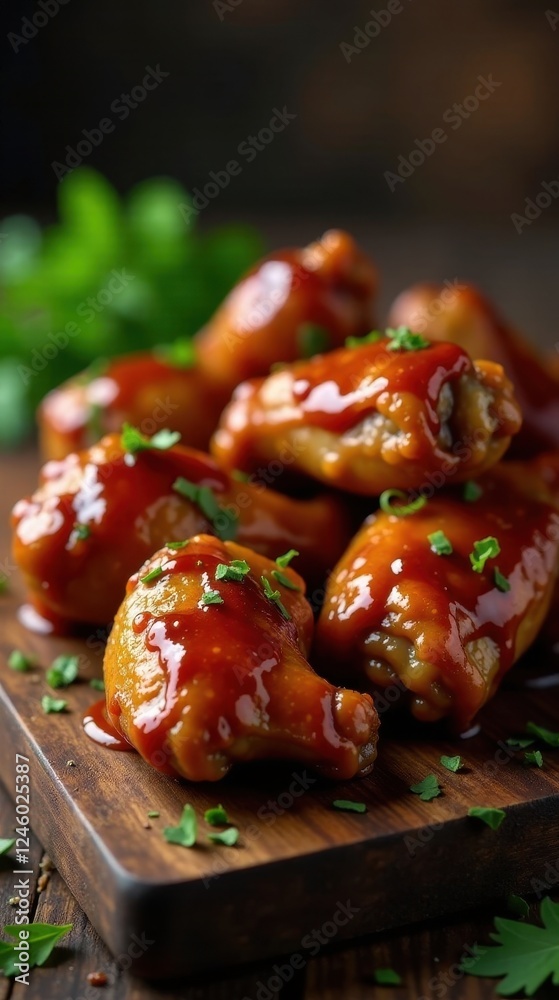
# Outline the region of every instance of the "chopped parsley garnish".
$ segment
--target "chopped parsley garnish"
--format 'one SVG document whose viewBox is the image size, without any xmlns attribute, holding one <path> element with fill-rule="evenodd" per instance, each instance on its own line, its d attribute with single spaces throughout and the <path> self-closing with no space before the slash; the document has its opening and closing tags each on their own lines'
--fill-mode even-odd
<svg viewBox="0 0 559 1000">
<path fill-rule="evenodd" d="M 233 582 L 243 582 L 246 576 L 250 571 L 250 565 L 244 560 L 239 560 L 235 559 L 229 564 L 219 563 L 214 574 L 217 581 L 221 580 Z"/>
<path fill-rule="evenodd" d="M 7 661 L 8 668 L 18 672 L 28 672 L 33 666 L 35 661 L 32 657 L 28 656 L 18 649 L 14 649 L 10 654 Z"/>
<path fill-rule="evenodd" d="M 402 501 L 408 500 L 406 494 L 402 491 L 398 489 L 387 489 L 379 496 L 379 506 L 384 513 L 397 516 L 407 516 L 415 513 L 421 509 L 426 505 L 427 501 L 426 497 L 420 496 L 408 503 L 401 503 L 394 506 L 392 504 L 393 498 Z"/>
<path fill-rule="evenodd" d="M 489 536 L 485 538 L 474 542 L 473 550 L 470 554 L 470 562 L 475 572 L 480 573 L 482 572 L 488 560 L 496 557 L 501 551 L 498 540 L 494 536 Z"/>
<path fill-rule="evenodd" d="M 150 810 L 147 814 L 148 819 L 158 818 L 161 816 L 160 815 L 159 811 L 154 810 Z"/>
<path fill-rule="evenodd" d="M 196 843 L 197 831 L 197 818 L 194 808 L 189 804 L 185 804 L 178 826 L 174 827 L 165 827 L 163 831 L 163 837 L 168 843 L 175 844 L 185 847 L 192 847 Z"/>
<path fill-rule="evenodd" d="M 226 846 L 233 846 L 237 844 L 239 837 L 239 830 L 233 826 L 225 830 L 218 832 L 207 833 L 207 839 L 214 843 Z"/>
<path fill-rule="evenodd" d="M 349 800 L 340 799 L 332 801 L 333 808 L 342 811 L 353 812 L 362 814 L 366 812 L 367 808 L 365 803 Z"/>
<path fill-rule="evenodd" d="M 538 768 L 542 768 L 544 763 L 543 758 L 541 751 L 538 750 L 534 751 L 529 751 L 525 752 L 524 757 L 524 762 L 531 765 L 536 765 Z"/>
<path fill-rule="evenodd" d="M 544 728 L 532 722 L 528 722 L 526 726 L 526 731 L 535 736 L 552 748 L 559 748 L 559 733 L 554 732 Z"/>
<path fill-rule="evenodd" d="M 179 494 L 197 505 L 202 513 L 212 525 L 217 537 L 224 541 L 233 540 L 237 535 L 238 515 L 220 506 L 211 488 L 196 484 L 183 477 L 178 477 L 173 485 L 173 489 Z"/>
<path fill-rule="evenodd" d="M 345 347 L 349 349 L 356 348 L 375 343 L 385 338 L 385 335 L 382 331 L 374 330 L 362 337 L 349 336 L 345 341 Z"/>
<path fill-rule="evenodd" d="M 499 590 L 502 592 L 507 592 L 511 590 L 511 586 L 507 578 L 502 575 L 497 566 L 494 570 L 494 581 L 497 588 Z"/>
<path fill-rule="evenodd" d="M 177 368 L 186 369 L 193 367 L 197 361 L 194 340 L 190 338 L 180 338 L 171 343 L 158 345 L 153 349 L 153 353 L 156 358 L 162 362 Z"/>
<path fill-rule="evenodd" d="M 4 933 L 15 940 L 10 942 L 0 941 L 0 967 L 7 977 L 15 976 L 20 974 L 20 955 L 21 931 L 25 930 L 27 937 L 25 941 L 26 949 L 29 953 L 29 959 L 25 962 L 31 967 L 42 966 L 51 954 L 57 942 L 73 928 L 73 924 L 57 925 L 36 922 L 23 925 L 8 925 L 3 928 Z"/>
<path fill-rule="evenodd" d="M 103 679 L 99 678 L 92 678 L 89 682 L 89 686 L 93 689 L 101 692 L 105 692 L 105 687 Z"/>
<path fill-rule="evenodd" d="M 15 843 L 15 839 L 8 839 L 0 838 L 0 855 L 4 855 L 13 847 Z"/>
<path fill-rule="evenodd" d="M 214 826 L 228 825 L 230 822 L 225 808 L 221 805 L 207 809 L 204 815 L 204 819 L 209 825 Z"/>
<path fill-rule="evenodd" d="M 219 591 L 215 590 L 210 590 L 205 592 L 202 596 L 201 600 L 203 605 L 207 605 L 224 604 L 224 600 Z"/>
<path fill-rule="evenodd" d="M 79 657 L 75 655 L 61 655 L 54 660 L 46 674 L 46 680 L 50 687 L 56 689 L 62 687 L 66 687 L 73 683 L 78 677 L 79 665 Z"/>
<path fill-rule="evenodd" d="M 303 323 L 298 327 L 297 334 L 297 346 L 299 356 L 303 358 L 309 358 L 328 350 L 331 344 L 331 336 L 329 331 L 323 327 L 312 323 Z"/>
<path fill-rule="evenodd" d="M 410 787 L 410 791 L 418 795 L 422 801 L 428 802 L 441 794 L 441 789 L 438 780 L 434 774 L 429 774 L 422 781 Z"/>
<path fill-rule="evenodd" d="M 288 610 L 286 609 L 281 600 L 281 595 L 279 590 L 273 590 L 269 581 L 266 577 L 261 576 L 261 580 L 263 587 L 265 597 L 272 602 L 275 603 L 283 617 L 287 620 L 291 620 L 291 616 Z"/>
<path fill-rule="evenodd" d="M 46 714 L 57 713 L 65 712 L 68 702 L 62 699 L 55 699 L 48 695 L 44 695 L 41 702 L 43 710 Z"/>
<path fill-rule="evenodd" d="M 179 432 L 174 432 L 167 429 L 163 429 L 159 431 L 150 438 L 145 435 L 138 429 L 129 424 L 125 423 L 122 428 L 121 439 L 122 448 L 127 452 L 131 454 L 146 450 L 168 450 L 180 441 L 181 436 Z"/>
<path fill-rule="evenodd" d="M 375 983 L 382 986 L 396 986 L 401 985 L 402 981 L 401 977 L 395 970 L 388 968 L 374 970 L 373 976 Z"/>
<path fill-rule="evenodd" d="M 476 481 L 468 481 L 464 483 L 463 490 L 463 499 L 468 502 L 476 502 L 483 494 L 483 489 Z"/>
<path fill-rule="evenodd" d="M 300 555 L 299 550 L 291 549 L 282 555 L 277 557 L 275 560 L 276 565 L 283 569 L 287 567 L 292 560 L 294 558 Z"/>
<path fill-rule="evenodd" d="M 528 903 L 521 897 L 515 894 L 510 894 L 507 899 L 507 906 L 511 912 L 522 918 L 528 916 L 530 911 Z"/>
<path fill-rule="evenodd" d="M 140 578 L 140 581 L 145 584 L 149 583 L 159 578 L 163 573 L 163 569 L 161 565 L 159 565 L 148 572 L 147 574 Z"/>
<path fill-rule="evenodd" d="M 514 737 L 510 737 L 505 740 L 506 744 L 516 750 L 526 748 L 534 744 L 534 739 L 528 738 Z"/>
<path fill-rule="evenodd" d="M 460 755 L 454 756 L 448 756 L 442 755 L 440 758 L 440 762 L 443 767 L 452 772 L 456 772 L 462 767 L 462 763 Z"/>
<path fill-rule="evenodd" d="M 430 342 L 419 333 L 413 333 L 408 327 L 402 326 L 395 329 L 386 329 L 386 335 L 391 342 L 386 349 L 393 351 L 401 350 L 410 351 L 417 351 L 430 347 Z"/>
<path fill-rule="evenodd" d="M 164 546 L 173 550 L 181 550 L 189 544 L 189 539 L 186 540 L 166 542 Z"/>
<path fill-rule="evenodd" d="M 432 550 L 434 552 L 438 555 L 449 555 L 453 553 L 453 547 L 451 542 L 442 530 L 437 530 L 427 536 Z"/>
<path fill-rule="evenodd" d="M 501 996 L 510 996 L 523 993 L 531 997 L 551 977 L 553 985 L 559 985 L 559 903 L 555 903 L 548 897 L 544 897 L 540 907 L 540 918 L 543 926 L 498 917 L 494 920 L 496 932 L 491 935 L 496 945 L 481 948 L 464 962 L 462 969 L 468 974 L 485 977 L 502 977 L 496 992 Z"/>
<path fill-rule="evenodd" d="M 85 540 L 90 537 L 91 533 L 91 529 L 89 525 L 76 522 L 73 526 L 73 530 L 74 534 L 76 540 Z"/>
<path fill-rule="evenodd" d="M 292 581 L 287 575 L 283 573 L 279 570 L 272 570 L 271 574 L 274 579 L 283 586 L 290 590 L 300 592 L 300 587 Z"/>
<path fill-rule="evenodd" d="M 500 808 L 480 807 L 471 807 L 468 811 L 468 816 L 478 819 L 484 823 L 493 830 L 497 830 L 506 818 L 506 812 Z"/>
</svg>

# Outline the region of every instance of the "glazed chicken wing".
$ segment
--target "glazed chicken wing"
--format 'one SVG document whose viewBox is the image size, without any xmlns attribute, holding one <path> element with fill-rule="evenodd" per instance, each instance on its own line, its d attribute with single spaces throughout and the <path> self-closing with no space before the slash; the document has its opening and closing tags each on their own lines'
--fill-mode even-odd
<svg viewBox="0 0 559 1000">
<path fill-rule="evenodd" d="M 473 362 L 462 348 L 449 343 L 431 344 L 425 341 L 419 350 L 394 349 L 394 341 L 384 338 L 358 346 L 350 347 L 285 367 L 264 379 L 241 384 L 225 411 L 212 443 L 212 451 L 225 466 L 252 471 L 265 461 L 281 460 L 287 450 L 295 456 L 291 468 L 330 485 L 360 494 L 377 495 L 389 487 L 418 488 L 435 478 L 438 487 L 447 479 L 457 482 L 478 474 L 500 459 L 521 422 L 511 385 L 498 364 L 484 361 Z"/>
<path fill-rule="evenodd" d="M 363 334 L 370 328 L 377 281 L 375 267 L 345 232 L 331 231 L 306 248 L 278 251 L 259 263 L 236 285 L 212 318 L 192 341 L 192 356 L 185 367 L 175 365 L 148 351 L 109 361 L 102 373 L 83 372 L 46 396 L 38 412 L 42 451 L 45 458 L 60 458 L 90 445 L 106 433 L 117 431 L 124 421 L 139 426 L 147 435 L 164 426 L 181 432 L 185 444 L 198 448 L 206 448 L 223 408 L 238 383 L 244 378 L 267 374 L 272 362 L 289 361 L 342 343 L 349 334 Z"/>
<path fill-rule="evenodd" d="M 543 450 L 559 449 L 559 387 L 544 359 L 540 359 L 532 345 L 508 327 L 489 301 L 473 287 L 467 284 L 448 287 L 432 284 L 419 284 L 402 293 L 391 307 L 389 321 L 393 326 L 402 324 L 424 333 L 429 339 L 449 341 L 459 345 L 474 357 L 482 357 L 499 363 L 513 383 L 523 418 L 523 428 L 513 442 L 510 457 L 530 457 Z"/>
<path fill-rule="evenodd" d="M 344 779 L 369 773 L 375 759 L 378 721 L 370 696 L 334 687 L 314 672 L 306 659 L 312 633 L 312 611 L 304 596 L 304 580 L 287 566 L 279 574 L 277 564 L 244 547 L 201 534 L 178 549 L 162 548 L 130 580 L 107 645 L 104 665 L 107 713 L 111 723 L 147 761 L 159 770 L 195 781 L 216 781 L 225 775 L 234 763 L 259 759 L 281 758 L 305 762 L 326 777 Z"/>
<path fill-rule="evenodd" d="M 110 623 L 123 597 L 126 582 L 132 571 L 165 542 L 181 540 L 203 530 L 239 541 L 270 557 L 291 547 L 300 551 L 300 565 L 311 587 L 319 587 L 346 545 L 352 531 L 342 501 L 327 496 L 306 500 L 293 500 L 260 485 L 239 481 L 221 470 L 208 455 L 177 445 L 160 451 L 155 445 L 134 449 L 134 434 L 127 447 L 125 436 L 111 435 L 89 449 L 57 462 L 49 462 L 43 469 L 39 488 L 31 497 L 19 501 L 13 510 L 14 558 L 24 576 L 32 602 L 39 611 L 61 628 L 67 622 Z"/>
<path fill-rule="evenodd" d="M 406 701 L 415 717 L 432 722 L 448 715 L 459 729 L 465 729 L 480 708 L 493 695 L 505 673 L 536 638 L 550 603 L 559 564 L 559 497 L 551 492 L 547 471 L 536 463 L 501 463 L 477 482 L 436 496 L 411 516 L 400 516 L 379 512 L 368 519 L 331 575 L 317 628 L 315 656 L 323 671 L 339 683 L 353 683 L 362 688 L 383 689 L 403 687 L 408 693 Z"/>
</svg>

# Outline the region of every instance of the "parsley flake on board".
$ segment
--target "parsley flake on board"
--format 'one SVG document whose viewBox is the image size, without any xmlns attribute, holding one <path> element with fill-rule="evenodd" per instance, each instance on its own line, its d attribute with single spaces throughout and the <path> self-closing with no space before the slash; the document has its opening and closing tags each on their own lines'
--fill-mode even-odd
<svg viewBox="0 0 559 1000">
<path fill-rule="evenodd" d="M 421 800 L 427 802 L 440 795 L 442 790 L 439 784 L 438 780 L 434 774 L 429 774 L 422 781 L 410 787 L 410 791 L 419 796 Z"/>
<path fill-rule="evenodd" d="M 551 731 L 532 722 L 528 722 L 526 726 L 526 731 L 535 736 L 552 748 L 559 748 L 559 733 Z"/>
<path fill-rule="evenodd" d="M 460 755 L 454 756 L 448 756 L 442 755 L 440 758 L 440 762 L 443 767 L 452 772 L 456 772 L 462 767 L 462 763 Z"/>
<path fill-rule="evenodd" d="M 333 809 L 334 808 L 341 811 L 360 813 L 365 813 L 367 810 L 366 804 L 361 802 L 356 802 L 352 800 L 337 799 L 332 802 Z"/>
<path fill-rule="evenodd" d="M 533 765 L 537 766 L 538 768 L 542 768 L 544 763 L 543 756 L 540 750 L 532 751 L 525 752 L 524 757 L 524 761 L 526 764 Z"/>
<path fill-rule="evenodd" d="M 239 830 L 233 826 L 225 830 L 218 832 L 207 833 L 207 839 L 214 843 L 226 846 L 233 846 L 237 844 L 239 837 Z"/>
<path fill-rule="evenodd" d="M 395 970 L 388 968 L 374 970 L 373 976 L 375 983 L 382 986 L 396 986 L 401 985 L 402 981 L 401 977 Z"/>
<path fill-rule="evenodd" d="M 288 610 L 282 603 L 280 591 L 276 590 L 273 590 L 269 581 L 265 576 L 261 576 L 261 580 L 263 587 L 265 597 L 272 602 L 275 603 L 282 616 L 287 620 L 291 620 L 291 616 Z"/>
<path fill-rule="evenodd" d="M 484 946 L 480 953 L 469 958 L 462 966 L 463 971 L 470 975 L 486 977 L 503 977 L 496 990 L 500 996 L 511 996 L 522 991 L 528 996 L 532 996 L 550 978 L 554 986 L 559 986 L 559 905 L 546 896 L 540 905 L 540 918 L 543 926 L 497 917 L 495 919 L 495 932 L 491 936 L 496 943 L 494 947 Z"/>
<path fill-rule="evenodd" d="M 30 967 L 41 966 L 49 957 L 58 941 L 73 928 L 73 924 L 59 925 L 54 925 L 46 923 L 32 923 L 25 925 L 8 925 L 3 928 L 4 933 L 15 940 L 10 942 L 0 941 L 0 967 L 7 977 L 19 975 L 20 953 L 20 948 L 16 947 L 23 939 L 28 946 L 29 954 L 28 963 Z"/>
<path fill-rule="evenodd" d="M 61 713 L 65 711 L 68 703 L 62 699 L 55 699 L 48 695 L 42 697 L 41 703 L 43 710 L 46 714 Z"/>
<path fill-rule="evenodd" d="M 204 819 L 209 825 L 214 826 L 228 825 L 230 821 L 225 809 L 221 804 L 215 807 L 211 807 L 207 809 L 204 815 Z"/>
<path fill-rule="evenodd" d="M 46 674 L 46 681 L 51 688 L 55 689 L 68 686 L 74 682 L 78 677 L 79 665 L 79 656 L 61 655 L 54 660 Z"/>
<path fill-rule="evenodd" d="M 474 542 L 473 550 L 470 554 L 470 560 L 472 567 L 475 572 L 481 573 L 483 570 L 487 561 L 499 555 L 501 550 L 498 540 L 494 536 L 489 536 L 485 538 Z"/>
<path fill-rule="evenodd" d="M 34 663 L 33 658 L 25 654 L 20 649 L 14 649 L 10 654 L 7 661 L 7 664 L 10 669 L 19 672 L 28 672 L 33 667 Z"/>
<path fill-rule="evenodd" d="M 89 686 L 93 689 L 101 692 L 105 692 L 105 687 L 103 679 L 99 678 L 92 678 L 89 682 Z"/>
<path fill-rule="evenodd" d="M 220 506 L 212 489 L 206 486 L 201 486 L 190 481 L 183 477 L 178 477 L 173 484 L 173 490 L 185 498 L 197 505 L 201 512 L 212 525 L 217 537 L 224 541 L 231 541 L 237 536 L 238 518 L 237 514 Z"/>
<path fill-rule="evenodd" d="M 468 811 L 468 816 L 474 818 L 478 819 L 493 830 L 497 830 L 506 818 L 506 812 L 500 808 L 482 807 L 471 807 Z"/>
<path fill-rule="evenodd" d="M 197 833 L 197 818 L 194 808 L 189 804 L 185 804 L 178 826 L 174 827 L 165 827 L 163 831 L 163 837 L 168 843 L 175 844 L 185 847 L 192 847 L 196 843 Z"/>
<path fill-rule="evenodd" d="M 398 489 L 390 489 L 384 491 L 379 498 L 379 505 L 381 510 L 386 514 L 400 516 L 407 516 L 413 514 L 421 509 L 426 505 L 427 501 L 426 497 L 420 496 L 407 504 L 403 503 L 392 505 L 392 499 L 405 500 L 408 498 L 403 491 Z"/>
<path fill-rule="evenodd" d="M 167 429 L 163 429 L 159 431 L 151 437 L 147 437 L 138 429 L 127 423 L 124 423 L 121 434 L 121 443 L 123 450 L 131 454 L 147 450 L 168 450 L 180 441 L 181 437 L 180 433 L 171 431 Z"/>
<path fill-rule="evenodd" d="M 427 536 L 432 551 L 439 556 L 445 555 L 449 555 L 453 553 L 453 547 L 451 542 L 442 530 L 437 530 Z"/>
</svg>

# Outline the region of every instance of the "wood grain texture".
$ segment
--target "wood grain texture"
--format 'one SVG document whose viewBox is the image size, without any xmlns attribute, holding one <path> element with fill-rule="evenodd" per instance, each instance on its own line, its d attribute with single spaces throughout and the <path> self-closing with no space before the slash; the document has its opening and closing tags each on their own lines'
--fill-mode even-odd
<svg viewBox="0 0 559 1000">
<path fill-rule="evenodd" d="M 324 927 L 338 945 L 343 939 L 446 914 L 515 892 L 529 891 L 532 878 L 542 878 L 548 862 L 557 860 L 556 824 L 559 816 L 559 753 L 546 752 L 544 770 L 529 767 L 498 742 L 523 730 L 528 718 L 557 729 L 557 689 L 528 690 L 525 676 L 559 671 L 559 665 L 533 656 L 483 714 L 481 733 L 467 742 L 420 734 L 383 735 L 378 767 L 369 779 L 336 786 L 319 781 L 302 767 L 256 766 L 235 772 L 219 785 L 189 786 L 157 774 L 134 755 L 99 750 L 82 734 L 81 715 L 95 697 L 87 681 L 101 673 L 100 643 L 95 635 L 74 639 L 45 638 L 27 632 L 16 619 L 21 596 L 16 572 L 10 575 L 10 592 L 0 599 L 0 750 L 0 776 L 9 789 L 13 784 L 13 753 L 30 756 L 34 827 L 78 901 L 115 955 L 127 954 L 134 937 L 153 942 L 132 959 L 132 970 L 147 977 L 176 976 L 279 954 L 301 953 L 306 964 L 314 957 L 307 936 Z M 199 813 L 221 801 L 241 832 L 240 846 L 232 849 L 208 844 L 203 823 L 197 848 L 188 850 L 166 843 L 161 834 L 163 826 L 176 823 L 187 800 Z M 80 681 L 66 691 L 69 712 L 57 716 L 43 714 L 39 700 L 47 690 L 42 671 L 61 652 L 80 653 Z M 4 464 L 4 508 L 35 482 L 34 460 L 21 458 Z M 508 810 L 506 822 L 496 833 L 465 816 L 470 805 L 500 806 Z M 408 788 L 429 773 L 438 775 L 445 794 L 429 803 L 421 802 Z M 12 672 L 4 664 L 13 647 L 35 654 L 40 666 L 26 675 Z M 367 803 L 368 813 L 356 816 L 332 810 L 333 798 L 352 798 Z M 466 767 L 456 775 L 446 771 L 438 762 L 442 754 L 462 753 Z M 9 569 L 8 533 L 4 527 L 0 543 L 0 563 Z M 145 828 L 149 809 L 161 814 Z"/>
</svg>

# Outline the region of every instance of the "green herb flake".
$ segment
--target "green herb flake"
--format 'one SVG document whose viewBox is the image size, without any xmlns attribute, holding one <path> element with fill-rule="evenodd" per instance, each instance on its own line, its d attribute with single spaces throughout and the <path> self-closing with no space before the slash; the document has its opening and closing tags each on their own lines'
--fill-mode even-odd
<svg viewBox="0 0 559 1000">
<path fill-rule="evenodd" d="M 399 974 L 392 969 L 388 968 L 374 970 L 373 977 L 374 981 L 377 985 L 384 986 L 398 986 L 402 984 L 402 980 Z"/>
<path fill-rule="evenodd" d="M 510 894 L 507 899 L 507 903 L 508 909 L 518 917 L 523 918 L 529 915 L 530 908 L 527 902 L 521 897 L 514 894 Z"/>
<path fill-rule="evenodd" d="M 440 556 L 453 554 L 453 547 L 451 542 L 442 530 L 437 530 L 427 536 L 432 552 Z"/>
<path fill-rule="evenodd" d="M 422 496 L 417 497 L 414 501 L 407 503 L 392 504 L 393 498 L 402 501 L 408 500 L 406 494 L 402 491 L 398 489 L 390 489 L 384 491 L 379 498 L 379 504 L 380 508 L 384 513 L 401 517 L 411 515 L 423 508 L 427 504 L 427 499 Z"/>
<path fill-rule="evenodd" d="M 217 605 L 224 604 L 224 600 L 219 591 L 215 590 L 207 590 L 202 596 L 201 601 L 203 605 Z"/>
<path fill-rule="evenodd" d="M 482 572 L 488 560 L 496 557 L 501 551 L 498 540 L 494 536 L 489 536 L 474 543 L 473 551 L 470 554 L 470 560 L 473 570 L 478 573 Z"/>
<path fill-rule="evenodd" d="M 15 844 L 15 839 L 7 838 L 8 839 L 0 838 L 0 855 L 3 855 L 10 851 Z"/>
<path fill-rule="evenodd" d="M 367 810 L 366 803 L 358 802 L 351 800 L 337 799 L 332 802 L 333 808 L 342 811 L 364 814 Z"/>
<path fill-rule="evenodd" d="M 385 338 L 385 335 L 382 331 L 374 330 L 362 337 L 349 336 L 345 341 L 345 348 L 352 349 L 376 343 Z"/>
<path fill-rule="evenodd" d="M 25 654 L 21 650 L 15 649 L 10 654 L 7 661 L 7 664 L 10 669 L 19 672 L 28 672 L 33 667 L 35 662 L 33 658 Z"/>
<path fill-rule="evenodd" d="M 331 344 L 331 336 L 329 331 L 325 328 L 316 324 L 308 323 L 302 323 L 297 330 L 297 343 L 298 355 L 303 358 L 307 359 L 324 352 L 330 348 Z"/>
<path fill-rule="evenodd" d="M 540 750 L 534 751 L 529 751 L 524 754 L 524 762 L 529 765 L 534 765 L 538 767 L 538 768 L 542 768 L 544 763 L 543 756 Z"/>
<path fill-rule="evenodd" d="M 528 722 L 526 726 L 526 731 L 535 736 L 549 746 L 553 748 L 559 748 L 559 733 L 553 732 L 532 722 Z"/>
<path fill-rule="evenodd" d="M 43 710 L 46 714 L 58 713 L 62 713 L 66 711 L 68 703 L 62 699 L 55 699 L 48 695 L 44 695 L 41 702 Z"/>
<path fill-rule="evenodd" d="M 279 570 L 272 570 L 271 575 L 278 583 L 288 589 L 293 591 L 300 592 L 301 588 L 290 579 L 287 575 L 283 573 Z"/>
<path fill-rule="evenodd" d="M 89 525 L 77 522 L 73 526 L 73 532 L 76 540 L 82 541 L 88 539 L 91 534 L 91 529 Z"/>
<path fill-rule="evenodd" d="M 204 815 L 204 818 L 207 823 L 212 826 L 217 826 L 228 825 L 230 822 L 225 808 L 221 805 L 207 809 Z"/>
<path fill-rule="evenodd" d="M 261 576 L 261 580 L 263 587 L 265 597 L 272 602 L 275 603 L 282 616 L 287 620 L 291 620 L 291 616 L 288 610 L 283 604 L 281 600 L 281 595 L 279 590 L 273 590 L 269 581 L 266 577 Z"/>
<path fill-rule="evenodd" d="M 496 586 L 498 590 L 504 593 L 510 591 L 511 586 L 507 578 L 502 575 L 497 566 L 494 570 L 494 581 Z"/>
<path fill-rule="evenodd" d="M 250 565 L 244 560 L 232 560 L 230 564 L 221 563 L 216 566 L 215 577 L 216 582 L 222 580 L 232 582 L 243 582 L 246 576 L 250 571 Z"/>
<path fill-rule="evenodd" d="M 159 811 L 154 810 L 150 810 L 147 814 L 148 819 L 152 819 L 161 817 Z"/>
<path fill-rule="evenodd" d="M 29 958 L 28 963 L 30 967 L 42 966 L 51 954 L 57 942 L 73 928 L 73 924 L 59 925 L 53 925 L 45 923 L 31 923 L 27 925 L 12 925 L 4 926 L 3 932 L 15 940 L 11 942 L 0 941 L 0 967 L 7 977 L 19 975 L 20 953 L 19 944 L 20 940 L 20 931 L 25 930 L 28 935 L 26 942 L 29 952 Z"/>
<path fill-rule="evenodd" d="M 548 897 L 544 897 L 540 907 L 540 918 L 543 926 L 498 917 L 494 920 L 496 932 L 491 934 L 496 946 L 484 946 L 462 964 L 462 971 L 475 976 L 502 978 L 496 992 L 501 996 L 511 996 L 522 993 L 531 996 L 551 977 L 552 985 L 559 986 L 559 903 L 555 903 Z"/>
<path fill-rule="evenodd" d="M 105 685 L 103 679 L 99 678 L 93 678 L 89 681 L 89 685 L 91 688 L 100 692 L 105 692 Z"/>
<path fill-rule="evenodd" d="M 291 549 L 282 555 L 277 557 L 275 560 L 276 565 L 282 569 L 287 568 L 291 561 L 296 557 L 300 555 L 299 550 Z"/>
<path fill-rule="evenodd" d="M 441 765 L 451 772 L 455 772 L 459 771 L 462 766 L 462 761 L 460 755 L 454 756 L 448 756 L 442 755 L 440 758 Z"/>
<path fill-rule="evenodd" d="M 46 674 L 46 680 L 49 686 L 54 689 L 66 687 L 75 682 L 78 676 L 79 668 L 79 656 L 61 655 L 54 660 Z"/>
<path fill-rule="evenodd" d="M 160 565 L 150 570 L 147 574 L 140 578 L 140 581 L 145 584 L 150 583 L 159 578 L 163 573 L 163 569 L 161 565 Z"/>
<path fill-rule="evenodd" d="M 165 827 L 163 831 L 163 837 L 168 843 L 175 844 L 185 847 L 192 847 L 196 843 L 197 833 L 197 818 L 194 808 L 189 804 L 185 804 L 178 826 L 174 827 Z"/>
<path fill-rule="evenodd" d="M 163 429 L 159 431 L 150 438 L 146 436 L 137 428 L 125 423 L 123 426 L 121 436 L 121 443 L 123 450 L 131 454 L 147 450 L 168 450 L 180 441 L 181 437 L 180 433 L 171 431 L 167 429 Z"/>
<path fill-rule="evenodd" d="M 468 502 L 476 502 L 483 494 L 483 489 L 476 481 L 466 481 L 463 486 L 463 499 Z"/>
<path fill-rule="evenodd" d="M 181 541 L 172 541 L 164 543 L 166 547 L 172 550 L 180 550 L 186 547 L 189 543 L 189 539 Z"/>
<path fill-rule="evenodd" d="M 231 847 L 237 844 L 239 837 L 239 830 L 233 826 L 225 830 L 218 832 L 214 832 L 207 834 L 207 839 L 213 843 Z"/>
<path fill-rule="evenodd" d="M 8 590 L 8 586 L 9 582 L 8 577 L 4 574 L 0 574 L 0 594 L 4 593 Z"/>
<path fill-rule="evenodd" d="M 480 807 L 471 807 L 468 811 L 468 816 L 478 819 L 493 830 L 497 830 L 506 818 L 506 812 L 500 808 Z"/>
<path fill-rule="evenodd" d="M 386 348 L 392 351 L 417 351 L 430 347 L 430 342 L 420 334 L 412 332 L 408 327 L 402 326 L 395 329 L 386 329 L 386 336 L 390 339 L 391 343 Z"/>
<path fill-rule="evenodd" d="M 427 802 L 439 796 L 442 790 L 439 784 L 438 780 L 434 774 L 429 774 L 422 781 L 410 787 L 410 791 L 419 796 L 421 800 Z"/>
<path fill-rule="evenodd" d="M 211 524 L 216 535 L 223 541 L 230 541 L 236 538 L 238 526 L 238 515 L 234 512 L 220 506 L 212 490 L 208 487 L 196 484 L 183 477 L 178 477 L 173 484 L 173 490 L 196 505 Z"/>
<path fill-rule="evenodd" d="M 506 744 L 515 750 L 524 749 L 534 744 L 535 740 L 530 738 L 514 737 L 510 737 L 505 740 Z"/>
</svg>

